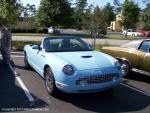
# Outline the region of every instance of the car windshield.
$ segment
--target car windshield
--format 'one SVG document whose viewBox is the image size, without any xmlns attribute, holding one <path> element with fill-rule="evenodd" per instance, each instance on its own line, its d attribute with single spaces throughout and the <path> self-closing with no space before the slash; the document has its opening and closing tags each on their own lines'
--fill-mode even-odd
<svg viewBox="0 0 150 113">
<path fill-rule="evenodd" d="M 47 37 L 49 38 L 45 38 L 43 44 L 43 48 L 44 48 L 46 52 L 66 52 L 81 51 L 90 51 L 93 49 L 88 45 L 90 44 L 88 44 L 79 38 L 75 37 Z"/>
</svg>

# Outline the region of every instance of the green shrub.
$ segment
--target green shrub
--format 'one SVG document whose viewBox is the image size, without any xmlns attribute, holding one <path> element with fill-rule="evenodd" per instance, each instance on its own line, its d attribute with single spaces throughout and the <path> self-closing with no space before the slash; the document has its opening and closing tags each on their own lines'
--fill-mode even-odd
<svg viewBox="0 0 150 113">
<path fill-rule="evenodd" d="M 27 29 L 11 29 L 11 32 L 14 33 L 48 33 L 48 29 L 44 27 L 37 27 L 39 28 Z"/>
<path fill-rule="evenodd" d="M 24 46 L 28 44 L 40 44 L 40 41 L 12 41 L 12 50 L 15 51 L 23 51 Z"/>
</svg>

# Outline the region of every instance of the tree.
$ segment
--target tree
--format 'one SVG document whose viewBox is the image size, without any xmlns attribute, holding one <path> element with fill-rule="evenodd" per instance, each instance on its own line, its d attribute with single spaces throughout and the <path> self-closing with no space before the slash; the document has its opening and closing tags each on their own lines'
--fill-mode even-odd
<svg viewBox="0 0 150 113">
<path fill-rule="evenodd" d="M 11 24 L 17 23 L 16 22 L 18 19 L 20 13 L 19 10 L 20 1 L 18 0 L 0 0 L 0 18 L 2 18 L 6 23 L 10 25 Z"/>
<path fill-rule="evenodd" d="M 142 0 L 143 3 L 147 5 L 150 4 L 150 0 Z"/>
<path fill-rule="evenodd" d="M 24 20 L 25 24 L 24 26 L 27 32 L 28 27 L 29 28 L 30 28 L 30 24 L 31 26 L 32 22 L 35 22 L 35 18 L 36 10 L 35 5 L 26 4 L 26 6 L 22 6 L 24 5 L 22 3 L 20 6 L 20 13 L 21 11 L 20 18 L 22 18 Z"/>
<path fill-rule="evenodd" d="M 77 10 L 82 12 L 83 13 L 88 4 L 87 5 L 87 0 L 76 0 L 76 6 Z"/>
<path fill-rule="evenodd" d="M 89 29 L 90 28 L 92 23 L 91 23 L 93 15 L 93 11 L 92 13 L 94 7 L 95 6 L 92 5 L 88 6 L 88 7 L 85 11 L 84 16 L 83 14 L 83 19 L 82 24 L 85 29 Z"/>
<path fill-rule="evenodd" d="M 149 3 L 143 12 L 142 12 L 140 16 L 140 20 L 138 26 L 140 29 L 146 30 L 150 30 L 150 5 Z"/>
<path fill-rule="evenodd" d="M 103 12 L 102 11 L 99 7 L 100 6 L 96 6 L 94 10 L 93 23 L 93 27 L 97 29 L 98 34 L 106 34 L 107 25 L 106 24 Z"/>
<path fill-rule="evenodd" d="M 88 13 L 86 13 L 88 9 L 85 8 L 88 6 L 87 0 L 76 0 L 75 6 L 76 5 L 74 9 L 74 15 L 75 25 L 77 26 L 74 26 L 78 29 L 82 29 L 84 27 L 86 26 L 84 26 L 87 15 L 86 14 Z"/>
<path fill-rule="evenodd" d="M 126 29 L 131 28 L 136 28 L 137 23 L 139 19 L 139 15 L 140 11 L 139 6 L 132 1 L 126 0 L 125 1 L 122 8 L 122 19 L 121 23 L 124 28 Z"/>
<path fill-rule="evenodd" d="M 72 16 L 73 10 L 72 10 L 70 2 L 67 0 L 41 0 L 39 10 L 38 8 L 36 19 L 39 24 L 43 26 L 47 26 L 47 27 L 51 25 L 56 25 L 67 26 L 72 25 Z"/>
<path fill-rule="evenodd" d="M 114 5 L 114 9 L 115 13 L 120 13 L 121 12 L 121 8 L 122 8 L 121 4 L 119 0 L 113 0 Z"/>
<path fill-rule="evenodd" d="M 112 20 L 113 21 L 115 19 L 115 15 L 113 11 L 113 6 L 110 5 L 110 3 L 107 3 L 106 7 L 105 5 L 104 8 L 103 7 L 102 11 L 104 15 L 105 20 L 107 24 L 107 26 L 109 26 Z"/>
<path fill-rule="evenodd" d="M 31 17 L 35 16 L 36 10 L 35 5 L 33 5 L 27 4 L 24 8 L 23 6 L 24 11 L 23 12 L 25 17 L 28 16 L 26 17 Z"/>
</svg>

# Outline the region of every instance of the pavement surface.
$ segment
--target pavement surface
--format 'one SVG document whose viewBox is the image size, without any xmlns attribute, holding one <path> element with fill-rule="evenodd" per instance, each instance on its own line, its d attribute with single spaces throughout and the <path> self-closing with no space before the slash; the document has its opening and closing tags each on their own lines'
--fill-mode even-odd
<svg viewBox="0 0 150 113">
<path fill-rule="evenodd" d="M 125 40 L 111 39 L 96 39 L 96 44 L 100 44 L 113 45 L 121 45 L 131 40 Z M 40 41 L 45 37 L 35 36 L 14 36 L 13 35 L 12 40 L 23 41 Z M 87 43 L 92 44 L 92 39 L 85 39 L 84 37 L 83 41 L 84 39 Z"/>
<path fill-rule="evenodd" d="M 15 70 L 8 66 L 4 66 L 0 60 L 0 112 L 14 112 L 27 113 L 31 112 L 45 113 L 43 112 L 50 113 L 150 113 L 150 77 L 140 74 L 133 72 L 130 77 L 124 78 L 121 84 L 112 90 L 95 93 L 83 94 L 68 94 L 60 92 L 55 96 L 50 96 L 46 91 L 44 79 L 40 77 L 38 73 L 33 70 L 26 70 L 24 67 L 23 58 L 22 54 L 15 55 L 15 52 L 12 56 L 12 60 L 14 61 L 15 65 Z"/>
</svg>

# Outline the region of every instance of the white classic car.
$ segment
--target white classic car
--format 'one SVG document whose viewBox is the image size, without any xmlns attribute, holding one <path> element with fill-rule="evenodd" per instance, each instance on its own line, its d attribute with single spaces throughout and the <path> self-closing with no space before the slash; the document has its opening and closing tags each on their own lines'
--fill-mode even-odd
<svg viewBox="0 0 150 113">
<path fill-rule="evenodd" d="M 127 29 L 129 30 L 123 30 L 122 34 L 125 36 L 125 35 L 130 36 L 142 36 L 142 33 L 135 31 L 137 30 L 131 29 Z"/>
</svg>

